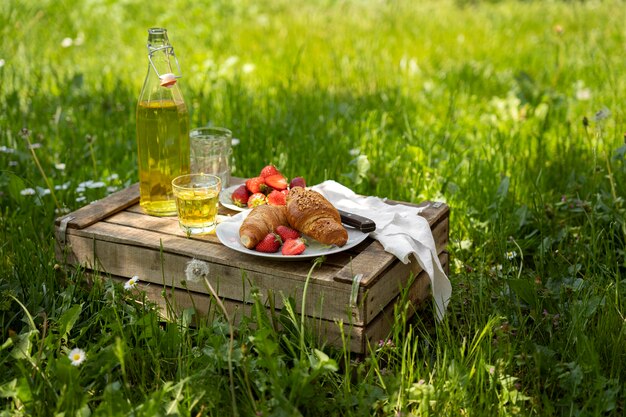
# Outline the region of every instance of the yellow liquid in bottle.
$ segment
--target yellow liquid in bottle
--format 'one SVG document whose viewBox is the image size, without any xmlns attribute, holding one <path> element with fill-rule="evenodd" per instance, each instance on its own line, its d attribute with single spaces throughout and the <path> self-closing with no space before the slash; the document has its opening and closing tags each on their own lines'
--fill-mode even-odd
<svg viewBox="0 0 626 417">
<path fill-rule="evenodd" d="M 137 113 L 137 134 L 140 192 L 140 204 L 147 214 L 158 216 L 165 216 L 176 215 L 176 206 L 171 183 L 175 177 L 189 173 L 190 154 L 188 133 L 189 129 L 188 112 L 185 103 L 171 100 L 142 101 L 138 104 Z"/>
</svg>

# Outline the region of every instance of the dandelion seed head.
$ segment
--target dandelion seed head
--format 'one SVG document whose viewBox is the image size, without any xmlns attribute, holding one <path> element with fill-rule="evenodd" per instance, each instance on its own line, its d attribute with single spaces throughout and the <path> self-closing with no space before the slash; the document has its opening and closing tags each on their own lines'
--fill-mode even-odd
<svg viewBox="0 0 626 417">
<path fill-rule="evenodd" d="M 73 366 L 78 366 L 82 364 L 86 359 L 86 355 L 85 351 L 79 348 L 74 348 L 69 352 L 68 356 Z"/>
<path fill-rule="evenodd" d="M 33 143 L 29 145 L 29 149 L 38 149 L 42 147 L 42 144 L 37 142 L 35 143 Z"/>
<path fill-rule="evenodd" d="M 604 120 L 610 117 L 611 113 L 609 109 L 605 107 L 605 108 L 602 109 L 596 112 L 593 119 L 597 122 Z"/>
<path fill-rule="evenodd" d="M 188 282 L 198 282 L 204 278 L 208 278 L 210 270 L 209 264 L 205 262 L 196 259 L 192 259 L 192 260 L 188 262 L 185 272 L 186 277 Z"/>
</svg>

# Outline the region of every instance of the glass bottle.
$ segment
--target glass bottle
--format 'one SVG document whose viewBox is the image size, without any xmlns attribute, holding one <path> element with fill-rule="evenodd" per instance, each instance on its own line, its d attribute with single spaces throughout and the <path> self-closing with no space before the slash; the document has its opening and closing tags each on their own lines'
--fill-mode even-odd
<svg viewBox="0 0 626 417">
<path fill-rule="evenodd" d="M 140 192 L 140 205 L 147 214 L 158 216 L 176 215 L 176 207 L 171 182 L 177 175 L 188 174 L 190 169 L 189 120 L 187 108 L 177 82 L 181 72 L 172 46 L 170 45 L 166 29 L 162 28 L 151 28 L 148 32 L 148 70 L 138 102 L 136 114 L 136 127 Z M 178 76 L 173 73 L 171 57 L 177 66 Z"/>
</svg>

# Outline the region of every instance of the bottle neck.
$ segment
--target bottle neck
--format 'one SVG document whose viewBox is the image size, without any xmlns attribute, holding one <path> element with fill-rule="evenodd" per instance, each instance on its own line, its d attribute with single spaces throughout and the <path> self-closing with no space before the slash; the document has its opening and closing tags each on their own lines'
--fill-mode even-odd
<svg viewBox="0 0 626 417">
<path fill-rule="evenodd" d="M 148 49 L 148 71 L 140 96 L 140 101 L 167 100 L 171 100 L 182 103 L 183 99 L 176 80 L 182 75 L 173 48 L 169 42 L 166 30 L 161 28 L 151 28 L 149 32 L 147 47 Z"/>
<path fill-rule="evenodd" d="M 167 31 L 161 28 L 151 28 L 149 31 L 148 42 L 147 44 L 150 63 L 157 77 L 163 76 L 165 74 L 173 72 L 171 66 L 170 59 L 170 55 L 173 55 L 173 49 L 169 42 Z"/>
</svg>

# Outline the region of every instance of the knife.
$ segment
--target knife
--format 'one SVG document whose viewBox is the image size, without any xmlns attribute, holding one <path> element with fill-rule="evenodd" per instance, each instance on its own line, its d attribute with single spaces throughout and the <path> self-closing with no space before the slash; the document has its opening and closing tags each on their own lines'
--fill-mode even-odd
<svg viewBox="0 0 626 417">
<path fill-rule="evenodd" d="M 356 214 L 338 210 L 342 221 L 345 224 L 356 228 L 365 233 L 369 233 L 375 231 L 376 227 L 375 222 L 370 219 Z"/>
</svg>

